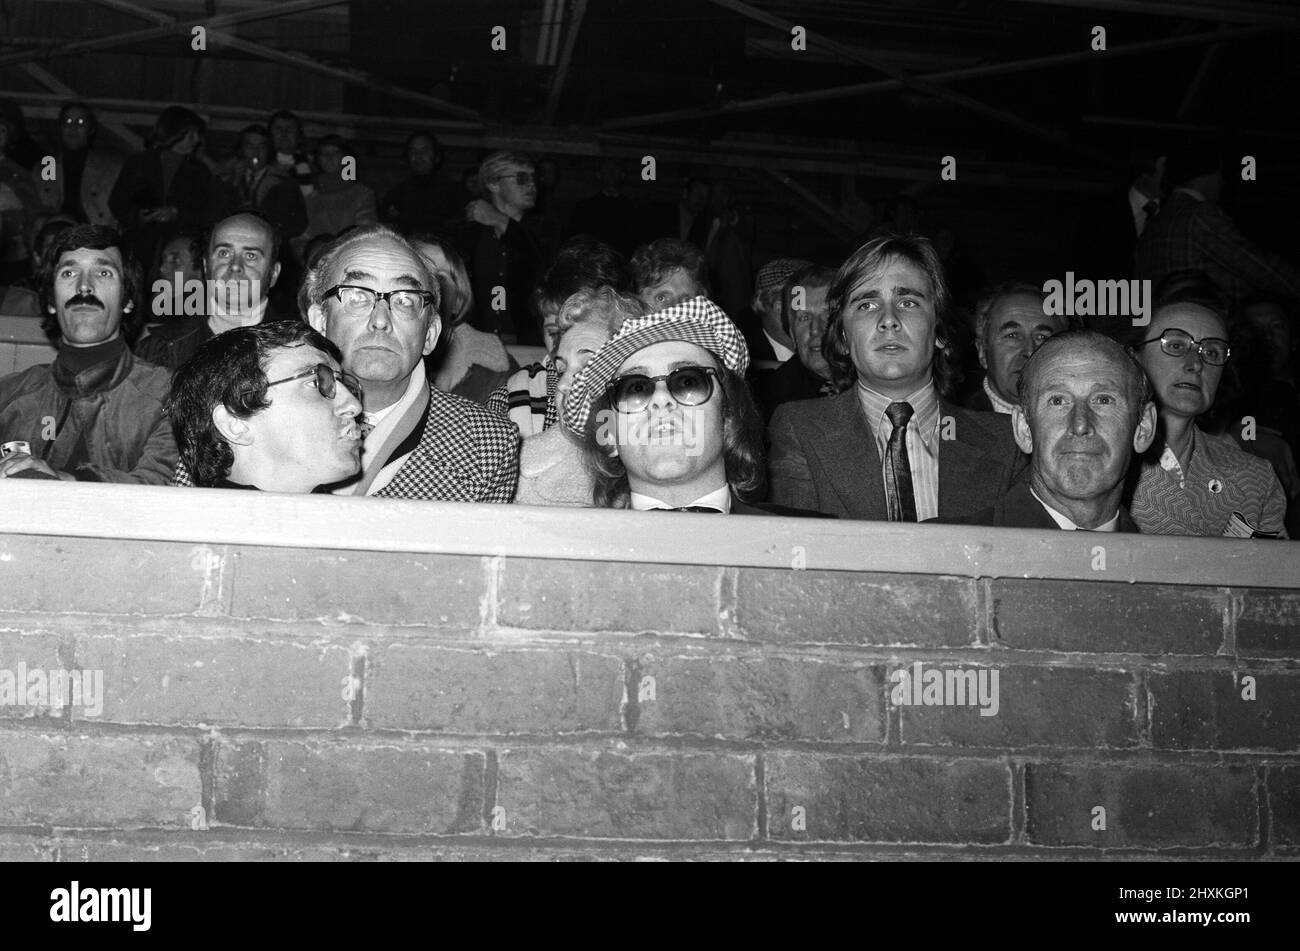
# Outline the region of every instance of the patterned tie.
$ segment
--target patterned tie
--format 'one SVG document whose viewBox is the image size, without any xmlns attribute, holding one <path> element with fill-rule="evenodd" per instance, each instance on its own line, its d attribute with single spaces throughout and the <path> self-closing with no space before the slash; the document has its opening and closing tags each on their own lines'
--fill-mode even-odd
<svg viewBox="0 0 1300 951">
<path fill-rule="evenodd" d="M 886 408 L 886 414 L 893 426 L 887 448 L 885 464 L 885 482 L 889 521 L 917 522 L 917 517 L 910 465 L 906 443 L 906 429 L 914 411 L 912 406 L 905 402 L 893 402 Z"/>
</svg>

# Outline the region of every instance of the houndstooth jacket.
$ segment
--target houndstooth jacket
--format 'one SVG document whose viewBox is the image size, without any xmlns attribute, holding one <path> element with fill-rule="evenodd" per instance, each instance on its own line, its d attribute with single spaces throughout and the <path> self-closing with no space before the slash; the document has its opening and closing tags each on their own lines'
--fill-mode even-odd
<svg viewBox="0 0 1300 951">
<path fill-rule="evenodd" d="M 374 497 L 435 501 L 488 502 L 508 503 L 512 501 L 518 481 L 520 436 L 514 423 L 467 399 L 431 387 L 429 411 L 420 441 L 391 481 L 376 493 Z M 182 460 L 172 480 L 173 485 L 194 486 L 192 479 Z"/>
<path fill-rule="evenodd" d="M 510 503 L 515 493 L 519 470 L 520 436 L 516 425 L 472 401 L 431 387 L 429 414 L 420 442 L 391 481 L 376 493 L 375 497 L 444 501 Z"/>
</svg>

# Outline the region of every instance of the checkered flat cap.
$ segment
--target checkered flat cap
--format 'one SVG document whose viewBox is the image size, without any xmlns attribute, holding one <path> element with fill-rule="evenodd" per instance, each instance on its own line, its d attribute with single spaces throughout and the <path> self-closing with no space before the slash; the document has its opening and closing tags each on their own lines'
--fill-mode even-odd
<svg viewBox="0 0 1300 951">
<path fill-rule="evenodd" d="M 723 366 L 743 377 L 749 365 L 749 353 L 743 337 L 737 327 L 717 305 L 702 295 L 650 314 L 626 320 L 616 335 L 608 340 L 575 378 L 564 402 L 562 420 L 568 430 L 579 437 L 583 436 L 592 405 L 607 389 L 622 365 L 627 359 L 647 346 L 665 341 L 684 341 L 698 345 L 713 354 Z"/>
<path fill-rule="evenodd" d="M 787 258 L 778 258 L 764 265 L 758 272 L 756 278 L 756 289 L 760 294 L 764 294 L 783 285 L 790 276 L 800 269 L 812 263 L 801 259 Z"/>
</svg>

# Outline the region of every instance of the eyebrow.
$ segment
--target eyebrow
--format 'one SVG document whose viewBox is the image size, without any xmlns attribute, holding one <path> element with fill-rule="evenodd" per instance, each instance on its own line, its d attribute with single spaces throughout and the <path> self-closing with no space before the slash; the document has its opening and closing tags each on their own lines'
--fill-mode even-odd
<svg viewBox="0 0 1300 951">
<path fill-rule="evenodd" d="M 1003 322 L 998 328 L 999 331 L 1021 326 L 1021 322 L 1013 318 Z M 1032 326 L 1033 330 L 1043 330 L 1054 331 L 1053 325 L 1045 322 L 1040 322 Z"/>
<path fill-rule="evenodd" d="M 371 272 L 360 269 L 349 269 L 344 274 L 340 283 L 351 283 L 358 280 L 367 280 L 378 282 L 377 276 Z M 393 283 L 415 289 L 424 290 L 423 285 L 419 279 L 409 274 L 403 274 L 393 279 Z"/>
<path fill-rule="evenodd" d="M 228 241 L 222 241 L 213 245 L 213 250 L 220 248 L 237 248 L 241 250 L 255 250 L 265 254 L 267 253 L 261 245 L 238 244 Z"/>
<path fill-rule="evenodd" d="M 911 296 L 929 300 L 929 294 L 924 291 L 904 286 L 895 286 L 890 290 L 893 297 Z M 880 288 L 870 288 L 851 296 L 850 302 L 867 299 L 875 299 L 883 296 Z"/>
<path fill-rule="evenodd" d="M 93 266 L 101 266 L 105 265 L 116 269 L 121 266 L 111 259 L 103 256 L 97 256 L 89 263 Z M 56 268 L 60 269 L 66 266 L 71 266 L 76 264 L 75 260 L 60 259 Z"/>
</svg>

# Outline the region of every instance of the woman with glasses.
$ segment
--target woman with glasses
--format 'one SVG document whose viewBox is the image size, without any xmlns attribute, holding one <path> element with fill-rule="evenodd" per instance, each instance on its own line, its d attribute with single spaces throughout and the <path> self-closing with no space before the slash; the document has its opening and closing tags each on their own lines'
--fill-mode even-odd
<svg viewBox="0 0 1300 951">
<path fill-rule="evenodd" d="M 758 494 L 763 478 L 762 423 L 743 379 L 750 357 L 739 330 L 715 304 L 703 297 L 695 297 L 646 316 L 632 318 L 592 357 L 567 391 L 562 410 L 563 425 L 573 434 L 581 434 L 594 483 L 593 500 L 598 507 L 732 514 L 807 514 L 748 504 L 744 498 Z"/>
<path fill-rule="evenodd" d="M 1285 537 L 1286 498 L 1270 463 L 1242 451 L 1228 435 L 1212 435 L 1197 426 L 1197 419 L 1211 410 L 1231 351 L 1225 313 L 1215 296 L 1194 287 L 1185 287 L 1161 299 L 1143 336 L 1135 342 L 1136 353 L 1152 382 L 1161 433 L 1135 473 L 1130 510 L 1142 533 L 1234 537 Z"/>
</svg>

